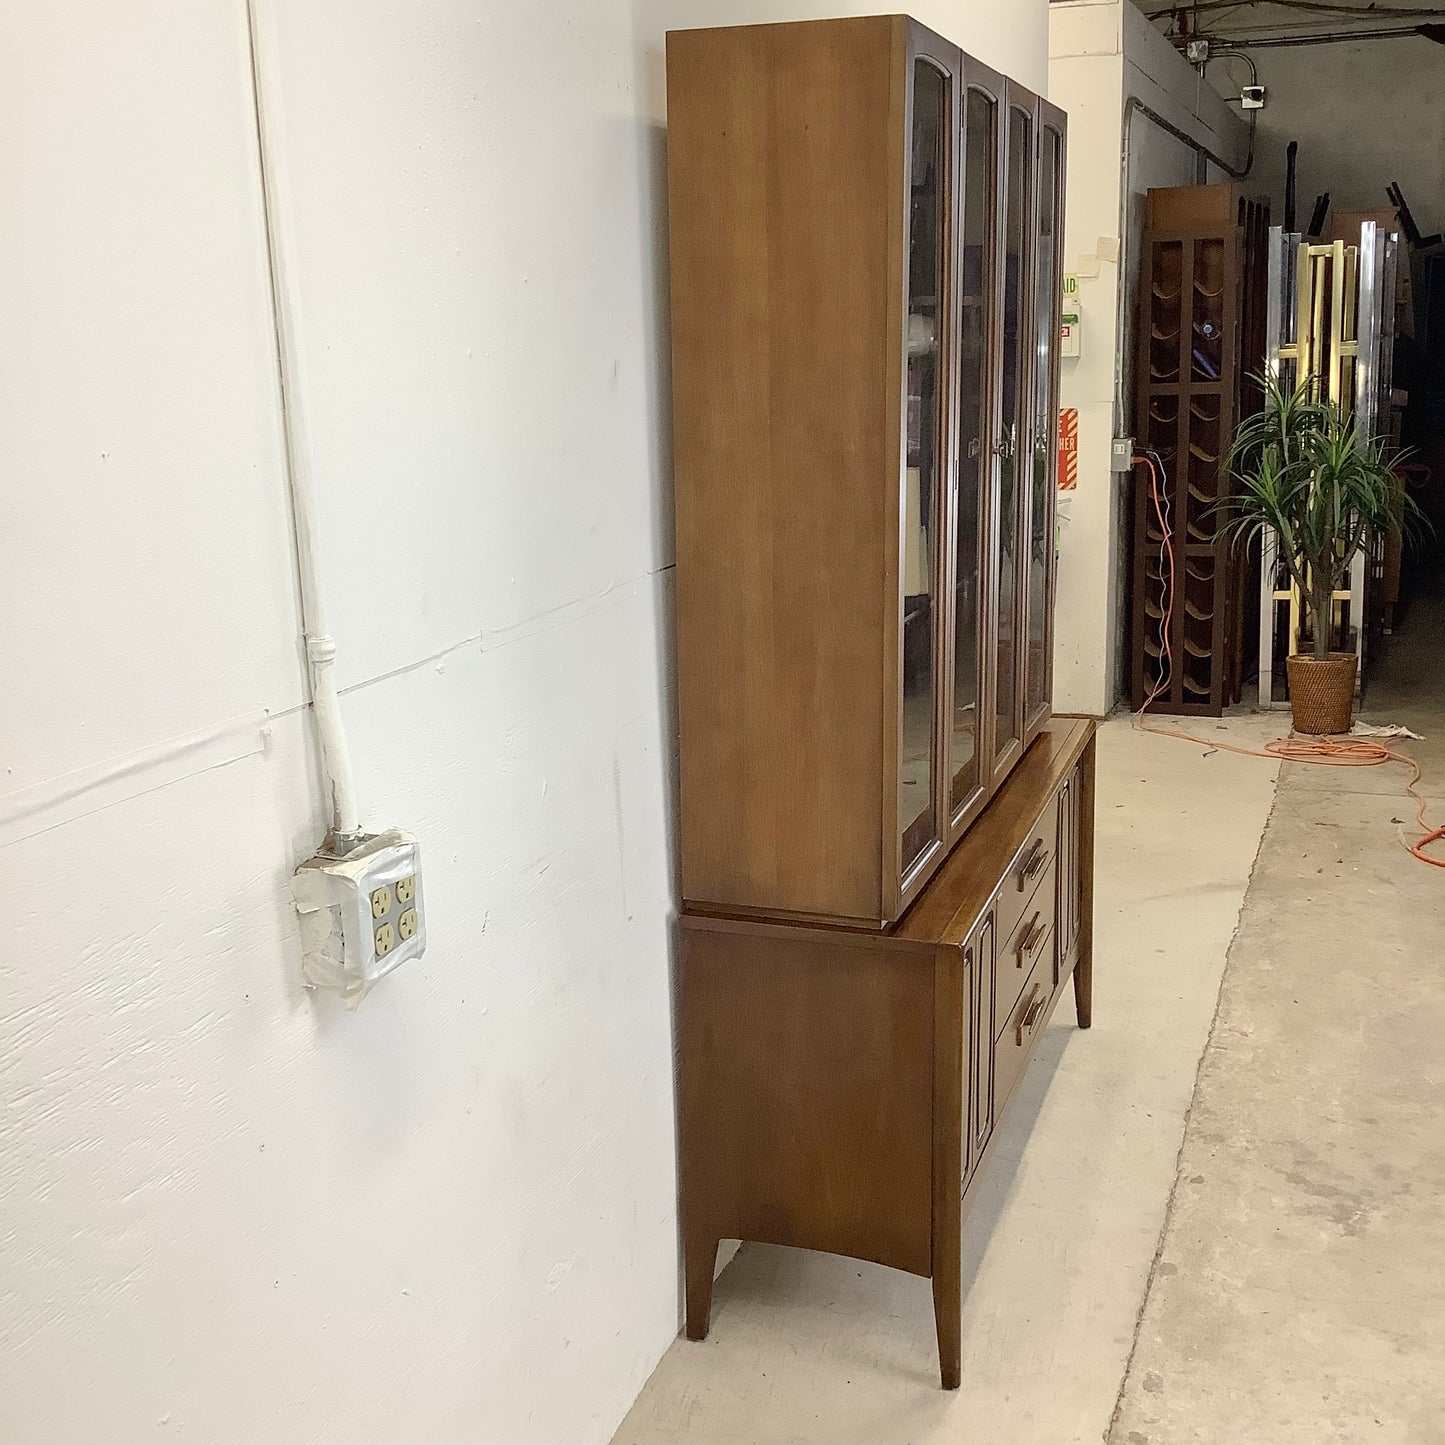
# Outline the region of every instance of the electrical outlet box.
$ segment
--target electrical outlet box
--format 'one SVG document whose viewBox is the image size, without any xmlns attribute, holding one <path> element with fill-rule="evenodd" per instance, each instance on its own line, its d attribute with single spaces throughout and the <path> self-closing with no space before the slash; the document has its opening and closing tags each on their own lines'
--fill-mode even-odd
<svg viewBox="0 0 1445 1445">
<path fill-rule="evenodd" d="M 1132 437 L 1115 437 L 1112 442 L 1111 457 L 1111 470 L 1116 473 L 1127 473 L 1133 469 L 1134 441 Z"/>
<path fill-rule="evenodd" d="M 324 849 L 302 864 L 292 878 L 292 892 L 299 919 L 302 945 L 302 979 L 307 987 L 339 994 L 349 1008 L 354 1008 L 378 981 L 402 963 L 423 954 L 426 942 L 419 845 L 413 836 L 397 828 L 365 837 L 345 852 L 329 853 Z"/>
<path fill-rule="evenodd" d="M 1242 110 L 1256 110 L 1263 109 L 1266 104 L 1267 94 L 1266 87 L 1259 85 L 1251 85 L 1242 87 L 1241 98 Z"/>
</svg>

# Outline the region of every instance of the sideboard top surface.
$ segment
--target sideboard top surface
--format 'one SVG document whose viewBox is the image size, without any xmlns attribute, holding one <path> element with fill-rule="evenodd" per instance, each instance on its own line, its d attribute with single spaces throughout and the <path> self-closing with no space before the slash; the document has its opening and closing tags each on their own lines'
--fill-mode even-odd
<svg viewBox="0 0 1445 1445">
<path fill-rule="evenodd" d="M 999 877 L 1001 861 L 1010 859 L 1026 841 L 1037 819 L 1082 755 L 1096 729 L 1092 718 L 1056 716 L 1049 722 L 982 815 L 941 866 L 933 881 L 889 936 L 899 940 L 936 944 L 960 945 L 988 903 Z"/>
<path fill-rule="evenodd" d="M 930 959 L 936 946 L 961 947 L 987 906 L 1007 864 L 1026 842 L 1038 818 L 1084 753 L 1097 727 L 1089 717 L 1054 716 L 963 840 L 954 849 L 919 898 L 892 931 L 880 932 L 815 924 L 730 916 L 685 909 L 680 921 L 684 929 L 827 940 L 830 947 L 899 950 Z"/>
</svg>

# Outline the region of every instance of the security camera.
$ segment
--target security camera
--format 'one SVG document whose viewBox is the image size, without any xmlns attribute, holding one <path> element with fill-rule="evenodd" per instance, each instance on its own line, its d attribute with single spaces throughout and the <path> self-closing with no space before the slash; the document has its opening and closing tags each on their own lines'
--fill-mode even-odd
<svg viewBox="0 0 1445 1445">
<path fill-rule="evenodd" d="M 1266 103 L 1266 87 L 1259 85 L 1250 85 L 1242 88 L 1241 95 L 1241 102 L 1243 110 L 1259 110 L 1264 108 Z"/>
</svg>

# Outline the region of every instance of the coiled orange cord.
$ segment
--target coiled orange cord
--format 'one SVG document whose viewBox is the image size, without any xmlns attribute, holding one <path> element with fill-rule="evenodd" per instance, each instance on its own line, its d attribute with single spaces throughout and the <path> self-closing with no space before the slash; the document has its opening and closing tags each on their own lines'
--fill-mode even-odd
<svg viewBox="0 0 1445 1445">
<path fill-rule="evenodd" d="M 1432 856 L 1424 850 L 1445 838 L 1445 826 L 1432 828 L 1426 817 L 1426 801 L 1417 788 L 1424 774 L 1416 760 L 1373 739 L 1296 735 L 1266 743 L 1263 751 L 1216 739 L 1203 739 L 1185 731 L 1149 725 L 1145 721 L 1145 711 L 1167 687 L 1172 673 L 1172 654 L 1169 634 L 1174 605 L 1175 565 L 1170 532 L 1163 513 L 1157 468 L 1151 456 L 1134 457 L 1133 461 L 1149 466 L 1151 497 L 1160 527 L 1167 567 L 1168 591 L 1161 626 L 1161 677 L 1132 718 L 1135 729 L 1187 741 L 1206 747 L 1248 756 L 1317 765 L 1350 767 L 1375 766 L 1390 762 L 1402 763 L 1412 771 L 1404 790 L 1417 804 L 1416 818 L 1423 835 L 1414 843 L 1402 840 L 1407 850 L 1422 862 L 1445 869 L 1445 858 Z"/>
</svg>

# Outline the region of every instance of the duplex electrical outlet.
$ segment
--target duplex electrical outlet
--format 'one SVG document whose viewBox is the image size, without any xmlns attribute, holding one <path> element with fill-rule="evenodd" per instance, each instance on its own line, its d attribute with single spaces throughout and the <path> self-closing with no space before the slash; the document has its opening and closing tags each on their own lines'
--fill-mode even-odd
<svg viewBox="0 0 1445 1445">
<path fill-rule="evenodd" d="M 372 986 L 401 963 L 423 955 L 426 939 L 419 846 L 410 834 L 394 829 L 364 837 L 344 854 L 323 849 L 298 868 L 291 884 L 300 922 L 303 982 L 309 987 L 340 993 L 349 1007 L 355 1007 Z"/>
</svg>

